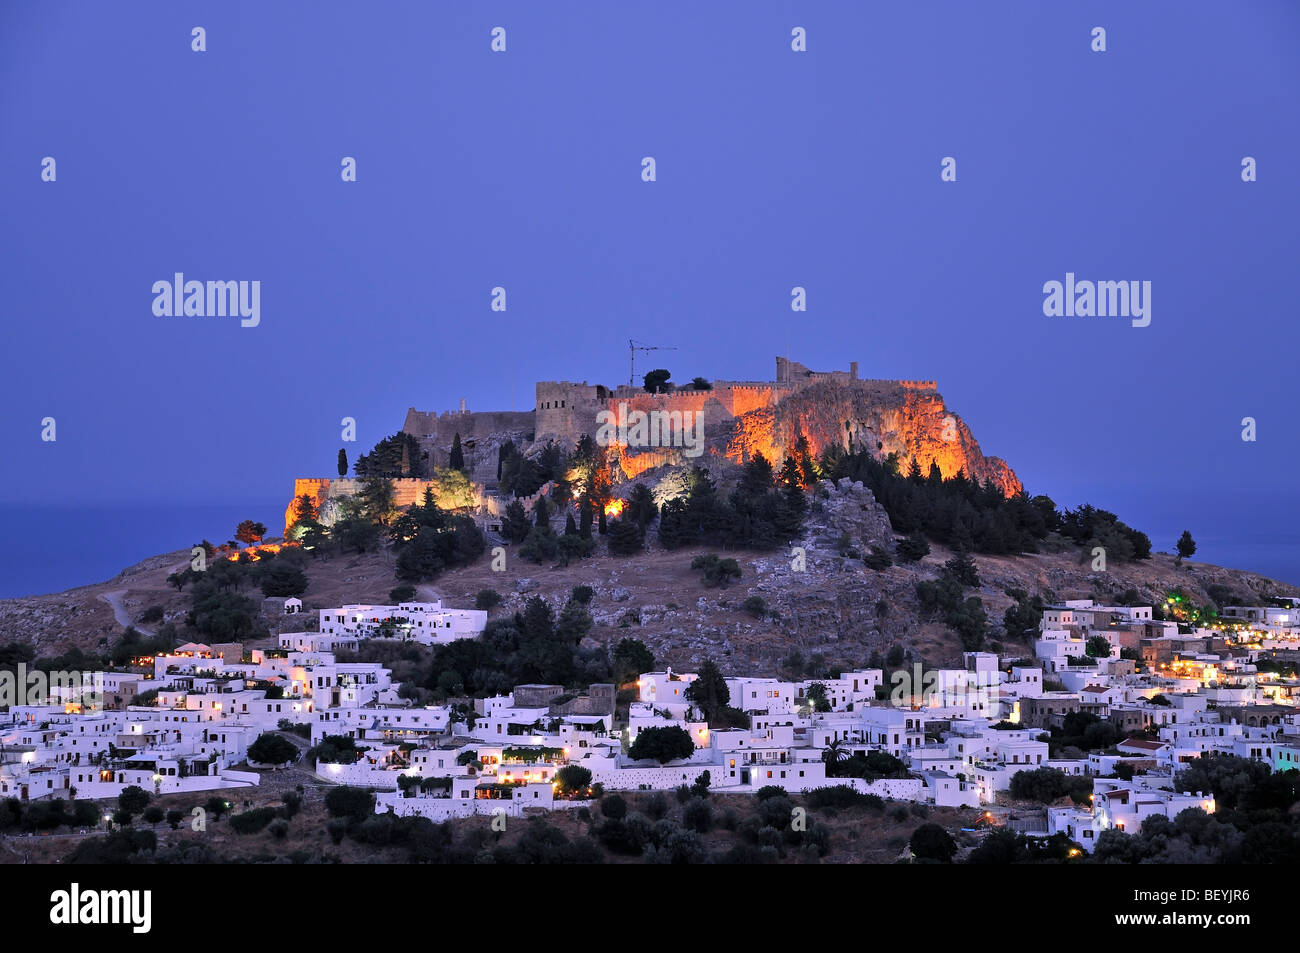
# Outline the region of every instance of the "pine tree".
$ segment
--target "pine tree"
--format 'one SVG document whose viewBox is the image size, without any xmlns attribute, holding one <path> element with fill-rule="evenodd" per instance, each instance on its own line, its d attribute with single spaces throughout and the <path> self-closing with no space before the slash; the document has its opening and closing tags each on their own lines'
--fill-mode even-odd
<svg viewBox="0 0 1300 953">
<path fill-rule="evenodd" d="M 643 484 L 636 484 L 628 498 L 626 515 L 636 523 L 640 531 L 644 533 L 647 527 L 655 518 L 658 512 L 652 493 L 648 487 Z"/>
<path fill-rule="evenodd" d="M 383 477 L 369 476 L 363 479 L 359 495 L 362 511 L 366 519 L 382 526 L 387 526 L 395 515 L 395 489 L 391 480 Z"/>
<path fill-rule="evenodd" d="M 591 539 L 592 534 L 593 512 L 593 508 L 592 503 L 588 495 L 584 493 L 580 502 L 580 528 L 579 535 L 584 539 Z"/>
<path fill-rule="evenodd" d="M 554 631 L 557 638 L 579 645 L 593 627 L 593 618 L 585 606 L 576 600 L 570 599 L 565 605 L 556 622 Z"/>
<path fill-rule="evenodd" d="M 780 483 L 787 488 L 801 486 L 801 474 L 797 463 L 792 456 L 786 455 L 784 463 L 780 475 Z"/>
<path fill-rule="evenodd" d="M 686 689 L 686 697 L 701 713 L 706 721 L 712 722 L 718 720 L 725 713 L 730 701 L 730 693 L 724 677 L 716 664 L 708 658 L 700 667 L 697 677 Z"/>
<path fill-rule="evenodd" d="M 798 533 L 807 510 L 807 500 L 801 484 L 801 475 L 798 465 L 792 457 L 786 456 L 779 480 L 781 487 L 781 506 L 775 521 L 775 529 L 778 535 L 785 539 L 793 539 Z"/>
<path fill-rule="evenodd" d="M 459 433 L 455 432 L 453 443 L 449 456 L 449 467 L 454 470 L 465 472 L 465 466 L 464 457 Z"/>
<path fill-rule="evenodd" d="M 318 512 L 313 499 L 309 494 L 302 494 L 295 499 L 294 508 L 295 522 L 306 520 L 310 520 L 315 521 L 318 517 Z"/>
<path fill-rule="evenodd" d="M 527 514 L 519 500 L 514 500 L 508 505 L 502 520 L 502 532 L 508 541 L 515 543 L 522 543 L 527 537 L 530 527 Z"/>
<path fill-rule="evenodd" d="M 337 465 L 338 475 L 341 477 L 346 477 L 348 472 L 348 460 L 345 448 L 340 448 L 338 452 Z"/>
<path fill-rule="evenodd" d="M 534 509 L 535 525 L 539 528 L 548 528 L 550 521 L 549 507 L 547 503 L 544 495 L 538 497 Z"/>
<path fill-rule="evenodd" d="M 567 513 L 565 522 L 564 535 L 567 536 L 571 536 L 576 535 L 578 531 L 574 517 L 572 513 Z"/>
<path fill-rule="evenodd" d="M 658 528 L 658 538 L 661 544 L 670 549 L 677 548 L 687 545 L 695 540 L 685 524 L 685 501 L 681 499 L 674 499 L 666 502 L 661 509 Z"/>
<path fill-rule="evenodd" d="M 773 467 L 761 452 L 756 454 L 744 465 L 740 482 L 740 488 L 743 494 L 752 497 L 762 495 L 772 488 L 774 475 Z"/>
<path fill-rule="evenodd" d="M 629 518 L 619 518 L 611 522 L 609 529 L 609 550 L 612 555 L 630 555 L 642 550 L 644 541 L 641 532 L 634 521 Z"/>
<path fill-rule="evenodd" d="M 976 564 L 968 551 L 960 548 L 955 550 L 953 555 L 944 565 L 945 571 L 964 586 L 974 588 L 980 585 Z"/>
<path fill-rule="evenodd" d="M 1176 544 L 1177 556 L 1176 565 L 1181 565 L 1183 559 L 1188 558 L 1195 554 L 1197 547 L 1189 531 L 1184 529 Z"/>
<path fill-rule="evenodd" d="M 539 642 L 549 642 L 554 636 L 554 613 L 548 602 L 540 596 L 534 596 L 529 599 L 519 620 L 518 625 L 523 640 Z"/>
<path fill-rule="evenodd" d="M 930 552 L 930 546 L 922 533 L 917 530 L 898 543 L 896 549 L 901 560 L 905 562 L 917 562 Z"/>
</svg>

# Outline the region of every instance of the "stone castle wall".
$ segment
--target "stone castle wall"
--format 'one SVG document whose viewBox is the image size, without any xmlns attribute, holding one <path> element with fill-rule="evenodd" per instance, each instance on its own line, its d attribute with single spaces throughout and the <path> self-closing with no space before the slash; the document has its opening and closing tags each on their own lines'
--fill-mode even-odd
<svg viewBox="0 0 1300 953">
<path fill-rule="evenodd" d="M 647 394 L 642 387 L 621 385 L 614 389 L 570 382 L 538 382 L 536 389 L 536 436 L 538 440 L 552 439 L 572 443 L 585 434 L 594 436 L 598 427 L 598 414 L 602 411 L 618 412 L 620 404 L 626 404 L 629 411 L 706 412 L 706 420 L 711 426 L 758 411 L 769 410 L 791 396 L 809 387 L 828 382 L 874 389 L 878 385 L 887 385 L 890 389 L 938 391 L 934 381 L 878 381 L 858 378 L 858 362 L 852 362 L 848 371 L 815 372 L 800 363 L 777 357 L 775 381 L 713 381 L 711 390 L 701 391 L 685 388 L 665 394 Z"/>
<path fill-rule="evenodd" d="M 469 412 L 450 411 L 439 414 L 409 409 L 402 429 L 420 439 L 436 464 L 443 465 L 454 434 L 459 432 L 463 444 L 486 438 L 489 434 L 532 432 L 536 441 L 554 440 L 571 445 L 584 435 L 594 436 L 599 426 L 598 415 L 603 411 L 617 412 L 620 403 L 626 403 L 629 410 L 681 412 L 707 410 L 711 424 L 773 407 L 804 388 L 827 382 L 937 392 L 936 382 L 859 379 L 857 362 L 852 362 L 848 371 L 816 372 L 799 363 L 778 356 L 775 381 L 714 381 L 711 390 L 699 391 L 684 388 L 667 394 L 647 394 L 641 387 L 622 385 L 615 388 L 570 381 L 543 381 L 536 384 L 533 411 Z M 495 470 L 495 459 L 468 467 L 478 476 L 490 466 Z"/>
<path fill-rule="evenodd" d="M 362 481 L 355 478 L 298 478 L 294 484 L 294 496 L 285 512 L 285 529 L 286 535 L 293 524 L 296 500 L 304 494 L 310 497 L 318 512 L 327 511 L 330 503 L 353 497 L 360 492 Z M 393 484 L 395 506 L 402 507 L 422 503 L 426 488 L 432 488 L 437 495 L 438 485 L 432 481 L 409 478 L 399 478 L 389 481 Z M 481 492 L 479 506 L 483 505 Z M 327 518 L 320 521 L 327 523 Z"/>
<path fill-rule="evenodd" d="M 610 390 L 600 385 L 562 381 L 558 382 L 538 382 L 536 386 L 535 429 L 536 440 L 556 439 L 561 441 L 574 442 L 583 434 L 595 435 L 597 415 L 606 405 Z"/>
<path fill-rule="evenodd" d="M 496 433 L 517 430 L 531 431 L 533 427 L 533 413 L 529 411 L 448 411 L 441 414 L 419 411 L 412 407 L 408 411 L 401 430 L 418 438 L 429 437 L 450 444 L 455 433 L 459 433 L 463 442 L 472 439 L 482 439 Z"/>
<path fill-rule="evenodd" d="M 882 455 L 897 452 L 906 467 L 915 458 L 925 471 L 933 460 L 948 478 L 960 469 L 982 480 L 988 478 L 1010 495 L 1022 489 L 1013 471 L 997 457 L 984 457 L 965 423 L 945 409 L 935 381 L 859 378 L 857 361 L 845 371 L 816 372 L 797 362 L 777 356 L 775 381 L 713 381 L 710 391 L 685 388 L 665 394 L 647 394 L 642 387 L 622 385 L 615 388 L 570 381 L 538 381 L 534 409 L 525 411 L 455 412 L 431 413 L 409 408 L 401 430 L 416 437 L 433 466 L 445 467 L 455 434 L 459 433 L 469 478 L 480 486 L 481 504 L 498 517 L 501 504 L 492 500 L 499 450 L 509 440 L 524 452 L 534 452 L 549 439 L 571 447 L 584 435 L 596 436 L 602 410 L 617 414 L 622 403 L 629 411 L 679 413 L 702 412 L 706 451 L 740 463 L 759 453 L 779 463 L 801 433 L 815 452 L 830 444 L 867 447 Z M 611 461 L 627 480 L 655 467 L 692 462 L 677 449 L 649 447 L 616 452 Z M 295 481 L 295 497 L 306 494 L 319 506 L 355 493 L 357 481 L 348 479 L 303 479 Z M 428 480 L 396 480 L 397 505 L 420 502 Z M 957 440 L 943 440 L 940 436 L 950 415 L 957 423 Z M 286 528 L 292 521 L 292 504 L 286 512 Z"/>
</svg>

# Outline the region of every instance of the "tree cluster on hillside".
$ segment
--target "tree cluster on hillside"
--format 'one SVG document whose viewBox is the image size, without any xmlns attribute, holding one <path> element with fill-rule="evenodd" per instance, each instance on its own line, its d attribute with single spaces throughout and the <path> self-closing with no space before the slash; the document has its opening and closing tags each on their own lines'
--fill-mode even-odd
<svg viewBox="0 0 1300 953">
<path fill-rule="evenodd" d="M 434 648 L 430 662 L 418 679 L 421 687 L 437 691 L 440 678 L 447 672 L 454 673 L 466 694 L 478 697 L 509 692 L 517 684 L 538 683 L 582 687 L 594 682 L 609 681 L 611 677 L 610 659 L 604 648 L 583 648 L 580 644 L 592 629 L 593 620 L 584 603 L 570 597 L 557 615 L 553 606 L 544 598 L 535 595 L 513 617 L 490 620 L 481 638 L 459 640 Z"/>
<path fill-rule="evenodd" d="M 669 549 L 695 545 L 770 550 L 795 537 L 800 530 L 807 509 L 804 474 L 793 458 L 788 457 L 779 477 L 762 454 L 757 454 L 743 466 L 737 487 L 724 498 L 706 470 L 696 467 L 683 475 L 683 492 L 664 503 L 660 509 L 658 535 L 660 542 Z"/>
<path fill-rule="evenodd" d="M 421 450 L 415 437 L 403 431 L 380 440 L 369 453 L 360 455 L 352 465 L 356 477 L 378 477 L 387 479 L 408 478 L 426 478 L 430 472 L 427 452 Z"/>
<path fill-rule="evenodd" d="M 1100 546 L 1105 549 L 1107 559 L 1126 561 L 1151 558 L 1151 542 L 1146 535 L 1124 524 L 1115 514 L 1085 504 L 1074 510 L 1066 510 L 1061 516 L 1059 531 L 1061 535 L 1077 543 L 1087 551 Z"/>
<path fill-rule="evenodd" d="M 246 544 L 253 544 L 261 541 L 268 529 L 264 524 L 247 518 L 238 524 L 236 532 L 236 539 Z"/>
<path fill-rule="evenodd" d="M 472 485 L 463 472 L 453 469 L 436 469 L 430 479 L 436 486 L 426 486 L 421 502 L 401 510 L 396 504 L 392 478 L 369 473 L 362 477 L 358 494 L 340 501 L 334 521 L 327 527 L 321 523 L 313 498 L 303 494 L 294 503 L 294 521 L 288 536 L 313 556 L 352 552 L 363 553 L 378 550 L 386 542 L 392 545 L 398 578 L 409 584 L 433 579 L 446 569 L 466 565 L 480 557 L 486 549 L 485 537 L 471 517 L 455 511 L 469 507 L 476 501 Z M 267 595 L 300 594 L 287 591 L 298 581 L 288 576 L 270 583 L 274 591 L 263 588 Z"/>
<path fill-rule="evenodd" d="M 1016 602 L 1004 611 L 1003 624 L 1008 638 L 1023 640 L 1031 640 L 1037 637 L 1042 616 L 1045 607 L 1042 598 L 1036 594 L 1031 596 L 1024 590 L 1013 588 L 1004 591 Z"/>
<path fill-rule="evenodd" d="M 616 644 L 612 653 L 612 665 L 616 682 L 620 685 L 634 681 L 639 674 L 652 671 L 654 664 L 654 655 L 639 639 L 624 637 Z"/>
<path fill-rule="evenodd" d="M 977 651 L 982 648 L 988 627 L 987 616 L 981 599 L 975 596 L 964 597 L 965 587 L 978 587 L 979 580 L 973 560 L 967 552 L 959 550 L 946 562 L 938 580 L 922 580 L 915 585 L 917 595 L 923 615 L 944 622 L 958 633 L 965 651 Z"/>
<path fill-rule="evenodd" d="M 891 454 L 881 461 L 866 450 L 847 451 L 835 444 L 821 456 L 820 471 L 832 481 L 846 477 L 868 486 L 887 513 L 894 531 L 907 536 L 918 534 L 945 545 L 993 555 L 1040 552 L 1040 545 L 1053 532 L 1083 547 L 1105 546 L 1108 559 L 1120 561 L 1149 558 L 1151 550 L 1149 538 L 1121 522 L 1114 514 L 1088 505 L 1061 512 L 1051 497 L 1021 493 L 1008 497 L 990 480 L 981 484 L 961 471 L 947 480 L 933 461 L 925 474 L 914 457 L 906 474 L 901 474 L 898 454 Z"/>
<path fill-rule="evenodd" d="M 572 462 L 560 445 L 548 440 L 539 453 L 526 458 L 510 440 L 499 449 L 498 474 L 499 491 L 502 495 L 511 494 L 517 497 L 530 496 L 548 482 L 564 481 Z"/>
<path fill-rule="evenodd" d="M 567 566 L 572 560 L 591 556 L 598 547 L 591 531 L 590 507 L 584 498 L 582 510 L 584 517 L 581 529 L 571 513 L 567 514 L 563 534 L 556 534 L 550 525 L 550 506 L 544 496 L 537 500 L 531 522 L 518 499 L 511 503 L 503 519 L 502 531 L 509 542 L 521 544 L 518 553 L 521 558 L 536 563 L 555 559 L 557 566 Z"/>
<path fill-rule="evenodd" d="M 394 547 L 397 578 L 409 582 L 419 582 L 433 579 L 446 569 L 471 564 L 483 554 L 487 545 L 483 534 L 471 516 L 450 514 L 438 506 L 431 488 L 426 487 L 422 502 L 410 507 L 393 522 L 389 537 Z"/>
</svg>

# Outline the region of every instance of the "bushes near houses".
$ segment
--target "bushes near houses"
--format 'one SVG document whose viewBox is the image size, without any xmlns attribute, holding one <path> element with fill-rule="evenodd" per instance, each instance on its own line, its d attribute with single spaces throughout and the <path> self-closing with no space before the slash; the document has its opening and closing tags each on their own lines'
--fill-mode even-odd
<svg viewBox="0 0 1300 953">
<path fill-rule="evenodd" d="M 652 759 L 664 765 L 672 760 L 689 758 L 696 748 L 688 732 L 677 725 L 661 727 L 653 727 L 642 729 L 629 750 L 629 757 L 635 760 Z"/>
<path fill-rule="evenodd" d="M 1093 786 L 1090 778 L 1071 776 L 1056 768 L 1046 767 L 1019 771 L 1011 777 L 1010 792 L 1013 797 L 1024 800 L 1030 800 L 1046 804 L 1057 800 L 1067 795 L 1077 804 L 1086 803 Z"/>
<path fill-rule="evenodd" d="M 361 822 L 373 813 L 373 795 L 369 790 L 350 786 L 341 786 L 330 789 L 325 798 L 325 805 L 331 817 Z"/>
<path fill-rule="evenodd" d="M 884 800 L 877 795 L 863 793 L 848 785 L 837 785 L 833 786 L 816 788 L 806 795 L 808 806 L 815 809 L 833 808 L 838 809 L 860 807 L 881 811 L 884 807 Z M 774 790 L 784 794 L 782 790 L 778 788 Z"/>
<path fill-rule="evenodd" d="M 310 749 L 307 753 L 307 758 L 314 764 L 319 763 L 351 765 L 356 762 L 365 748 L 359 749 L 356 745 L 355 740 L 349 736 L 334 736 L 328 735 L 323 737 L 320 743 Z"/>
<path fill-rule="evenodd" d="M 557 789 L 555 793 L 565 796 L 572 796 L 586 793 L 591 783 L 592 773 L 589 769 L 575 764 L 570 764 L 561 768 L 556 772 L 555 779 Z"/>
<path fill-rule="evenodd" d="M 261 764 L 281 765 L 297 759 L 299 748 L 290 741 L 282 736 L 273 732 L 264 732 L 248 748 L 248 760 Z"/>
<path fill-rule="evenodd" d="M 921 824 L 913 833 L 909 841 L 909 849 L 918 860 L 950 864 L 958 846 L 950 834 L 940 825 L 933 823 Z"/>
</svg>

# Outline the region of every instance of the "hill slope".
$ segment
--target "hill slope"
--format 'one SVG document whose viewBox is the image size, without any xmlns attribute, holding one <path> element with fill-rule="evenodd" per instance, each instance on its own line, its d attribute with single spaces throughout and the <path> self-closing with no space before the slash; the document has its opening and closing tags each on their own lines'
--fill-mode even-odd
<svg viewBox="0 0 1300 953">
<path fill-rule="evenodd" d="M 706 588 L 690 563 L 704 549 L 662 550 L 651 535 L 649 551 L 630 557 L 595 556 L 561 569 L 527 563 L 507 549 L 506 572 L 492 572 L 490 555 L 419 588 L 422 598 L 440 597 L 452 606 L 471 606 L 479 590 L 495 589 L 506 598 L 492 616 L 515 611 L 534 593 L 560 604 L 576 585 L 590 585 L 597 593 L 590 606 L 596 623 L 590 638 L 601 644 L 632 635 L 654 649 L 658 662 L 686 670 L 710 655 L 736 674 L 772 674 L 791 652 L 825 655 L 828 665 L 864 665 L 872 652 L 898 644 L 934 664 L 951 663 L 960 658 L 961 644 L 947 626 L 922 619 L 915 588 L 918 581 L 936 576 L 948 553 L 938 547 L 920 563 L 873 571 L 838 551 L 843 532 L 863 551 L 872 544 L 892 545 L 893 533 L 883 511 L 866 488 L 843 481 L 814 507 L 799 545 L 805 549 L 805 571 L 794 570 L 790 553 L 727 552 L 741 564 L 743 577 L 727 589 Z M 1270 595 L 1300 594 L 1297 588 L 1253 573 L 1192 562 L 1176 567 L 1172 556 L 1157 554 L 1147 561 L 1112 565 L 1098 574 L 1074 550 L 1007 557 L 976 556 L 981 587 L 966 594 L 981 596 L 991 623 L 999 623 L 1011 600 L 1004 590 L 1016 588 L 1058 599 L 1087 598 L 1110 601 L 1129 588 L 1152 600 L 1179 585 L 1198 603 L 1213 603 L 1206 586 L 1225 586 L 1251 601 Z M 165 582 L 168 574 L 188 564 L 188 552 L 180 551 L 147 559 L 106 582 L 51 595 L 0 601 L 0 642 L 25 641 L 47 656 L 75 646 L 92 651 L 111 643 L 124 631 L 119 616 L 135 619 L 149 606 L 162 607 L 166 620 L 180 624 L 190 605 L 188 592 L 179 593 Z M 391 552 L 319 558 L 308 566 L 310 585 L 302 600 L 308 610 L 350 603 L 384 603 L 396 582 Z M 279 600 L 266 600 L 264 620 L 272 630 L 300 630 L 309 619 L 281 617 Z M 769 614 L 759 619 L 741 607 L 748 596 L 762 597 Z M 1003 637 L 995 625 L 991 639 Z"/>
</svg>

